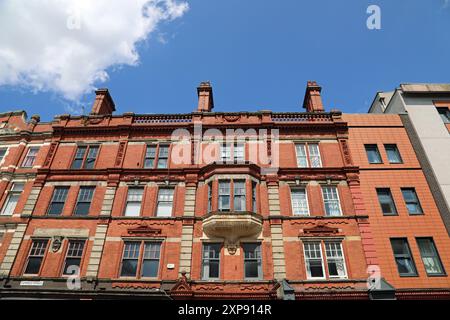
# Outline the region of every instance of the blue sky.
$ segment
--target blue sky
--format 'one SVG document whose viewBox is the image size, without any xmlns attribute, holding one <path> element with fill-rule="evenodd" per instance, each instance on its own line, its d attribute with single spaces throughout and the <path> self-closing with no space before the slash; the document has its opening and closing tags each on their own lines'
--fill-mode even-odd
<svg viewBox="0 0 450 320">
<path fill-rule="evenodd" d="M 406 0 L 372 1 L 356 0 L 338 1 L 334 0 L 314 1 L 283 0 L 277 1 L 254 0 L 187 0 L 190 9 L 174 21 L 162 21 L 148 39 L 138 45 L 139 61 L 137 66 L 114 66 L 108 69 L 109 80 L 95 86 L 109 88 L 116 103 L 117 113 L 129 112 L 142 113 L 186 113 L 196 109 L 196 87 L 200 81 L 211 80 L 214 89 L 215 111 L 254 111 L 264 109 L 279 111 L 303 111 L 301 105 L 307 80 L 317 80 L 323 87 L 322 93 L 326 109 L 337 108 L 345 112 L 366 112 L 376 92 L 393 89 L 403 82 L 449 82 L 450 66 L 450 6 L 445 6 L 445 0 L 411 1 Z M 79 102 L 65 100 L 58 91 L 37 92 L 21 85 L 2 85 L 0 89 L 0 111 L 23 109 L 30 115 L 39 113 L 44 121 L 50 121 L 55 114 L 68 113 L 68 110 L 79 110 Z M 371 3 L 381 7 L 381 30 L 368 30 L 366 26 L 367 8 Z M 94 97 L 92 93 L 83 96 L 80 100 L 88 112 Z"/>
</svg>

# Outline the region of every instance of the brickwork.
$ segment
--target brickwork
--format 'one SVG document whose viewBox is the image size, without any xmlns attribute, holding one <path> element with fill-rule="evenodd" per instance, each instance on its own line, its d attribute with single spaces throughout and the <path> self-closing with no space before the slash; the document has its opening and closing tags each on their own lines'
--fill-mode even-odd
<svg viewBox="0 0 450 320">
<path fill-rule="evenodd" d="M 269 111 L 248 113 L 213 113 L 212 88 L 205 82 L 199 89 L 199 112 L 180 115 L 112 115 L 114 104 L 107 91 L 99 90 L 91 117 L 57 116 L 52 123 L 38 123 L 25 135 L 24 130 L 30 126 L 21 112 L 5 117 L 10 129 L 1 136 L 0 146 L 9 149 L 1 164 L 0 205 L 3 209 L 10 200 L 14 183 L 21 181 L 25 183 L 12 215 L 0 215 L 0 272 L 12 295 L 22 279 L 44 281 L 43 286 L 30 289 L 30 296 L 48 289 L 65 295 L 63 271 L 70 241 L 83 241 L 84 245 L 79 262 L 83 289 L 95 295 L 146 294 L 156 288 L 175 298 L 185 295 L 213 298 L 229 296 L 274 298 L 279 280 L 286 279 L 296 291 L 296 297 L 370 297 L 366 282 L 369 266 L 380 266 L 382 277 L 406 297 L 408 292 L 425 294 L 431 290 L 448 288 L 450 284 L 446 276 L 427 276 L 416 241 L 416 237 L 433 237 L 445 270 L 450 270 L 450 243 L 440 213 L 399 115 L 359 115 L 324 112 L 317 83 L 310 82 L 305 102 L 308 113 L 274 113 Z M 176 162 L 172 150 L 180 144 L 171 141 L 171 133 L 177 129 L 193 129 L 195 123 L 224 132 L 228 129 L 252 128 L 279 131 L 279 137 L 256 143 L 257 151 L 250 148 L 251 141 L 244 142 L 244 161 L 219 162 L 222 154 L 220 143 L 195 139 L 202 147 L 186 143 L 187 163 Z M 415 277 L 400 277 L 390 243 L 390 238 L 407 238 L 418 273 Z M 33 241 L 47 240 L 39 270 L 34 274 L 25 274 Z M 375 188 L 390 188 L 399 215 L 383 216 Z M 424 215 L 409 215 L 400 189 L 406 187 L 416 190 Z M 383 163 L 370 164 L 364 144 L 377 144 Z M 85 186 L 95 187 L 86 214 L 75 215 L 87 194 L 80 194 Z M 389 164 L 385 144 L 396 144 L 403 163 Z M 25 169 L 21 166 L 31 145 L 40 145 L 32 166 Z M 320 273 L 316 274 L 307 248 L 311 243 L 316 246 L 316 261 L 320 262 Z M 277 166 L 273 168 L 261 158 L 249 161 L 262 148 Z M 303 167 L 295 144 L 304 144 L 308 166 Z M 197 162 L 192 150 L 211 152 L 211 159 Z M 220 244 L 218 253 L 204 252 L 207 244 Z M 320 160 L 314 160 L 309 145 L 317 145 Z M 160 150 L 164 144 L 169 146 L 168 158 Z M 99 150 L 89 159 L 88 147 Z M 213 272 L 214 258 L 218 261 L 218 275 Z M 58 187 L 66 187 L 67 193 L 56 193 Z"/>
</svg>

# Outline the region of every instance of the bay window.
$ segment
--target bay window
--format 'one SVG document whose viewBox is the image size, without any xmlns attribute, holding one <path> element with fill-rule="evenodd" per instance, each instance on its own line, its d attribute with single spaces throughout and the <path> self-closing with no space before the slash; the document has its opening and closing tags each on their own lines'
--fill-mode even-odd
<svg viewBox="0 0 450 320">
<path fill-rule="evenodd" d="M 220 181 L 219 182 L 219 211 L 230 211 L 230 185 L 232 183 L 228 180 L 222 180 Z"/>
<path fill-rule="evenodd" d="M 234 211 L 245 211 L 246 209 L 246 188 L 245 181 L 244 181 L 238 180 L 240 181 L 234 181 Z"/>
</svg>

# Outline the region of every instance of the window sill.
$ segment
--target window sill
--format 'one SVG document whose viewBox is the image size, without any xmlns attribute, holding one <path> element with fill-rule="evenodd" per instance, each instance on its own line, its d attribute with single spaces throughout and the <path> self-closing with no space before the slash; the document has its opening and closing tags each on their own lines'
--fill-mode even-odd
<svg viewBox="0 0 450 320">
<path fill-rule="evenodd" d="M 439 274 L 428 274 L 427 272 L 427 276 L 430 277 L 434 278 L 439 277 L 447 277 L 449 276 L 445 273 Z"/>
</svg>

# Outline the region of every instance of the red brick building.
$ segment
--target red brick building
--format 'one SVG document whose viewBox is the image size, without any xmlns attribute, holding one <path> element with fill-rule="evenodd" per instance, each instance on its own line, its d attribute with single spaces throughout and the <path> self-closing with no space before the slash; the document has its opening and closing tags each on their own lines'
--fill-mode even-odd
<svg viewBox="0 0 450 320">
<path fill-rule="evenodd" d="M 249 112 L 215 112 L 212 89 L 208 82 L 198 87 L 198 107 L 195 112 L 182 114 L 139 115 L 131 113 L 114 115 L 115 105 L 107 89 L 98 90 L 90 116 L 59 115 L 51 123 L 44 123 L 35 115 L 28 122 L 24 111 L 0 113 L 0 297 L 33 297 L 203 299 L 229 298 L 264 299 L 303 299 L 450 298 L 450 282 L 445 271 L 450 269 L 449 236 L 399 115 L 344 114 L 336 110 L 325 112 L 321 99 L 321 86 L 309 81 L 303 104 L 307 112 L 283 113 L 269 111 Z"/>
</svg>

